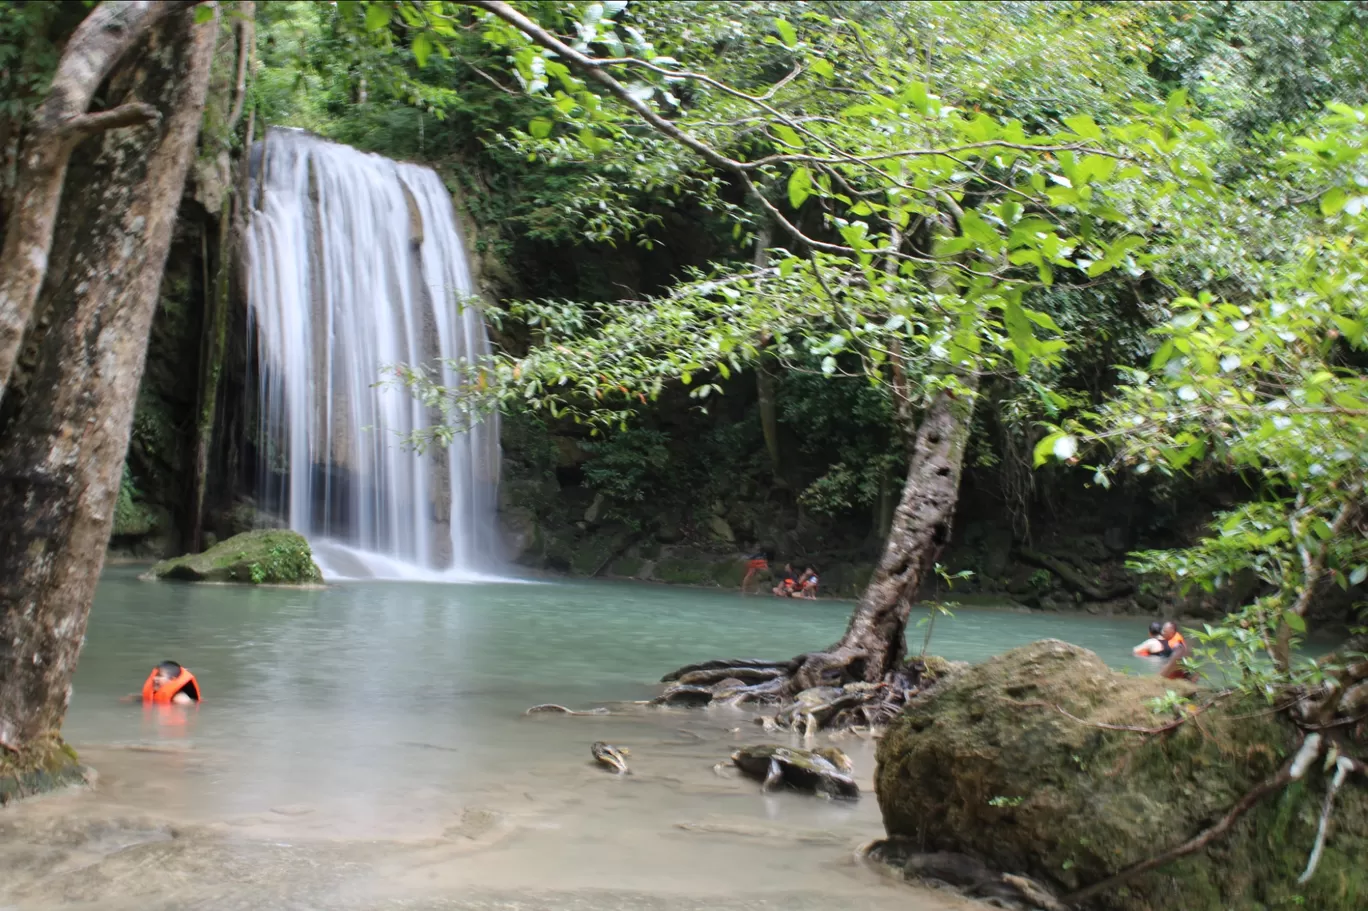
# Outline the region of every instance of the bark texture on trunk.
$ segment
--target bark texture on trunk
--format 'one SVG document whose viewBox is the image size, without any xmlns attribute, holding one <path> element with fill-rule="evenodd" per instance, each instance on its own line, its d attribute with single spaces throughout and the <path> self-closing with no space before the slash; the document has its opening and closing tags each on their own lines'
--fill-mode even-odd
<svg viewBox="0 0 1368 911">
<path fill-rule="evenodd" d="M 154 120 L 159 111 L 136 98 L 102 112 L 86 113 L 94 94 L 117 63 L 144 34 L 166 16 L 192 5 L 188 2 L 162 2 L 158 0 L 108 0 L 96 7 L 75 31 L 62 54 L 47 95 L 24 138 L 13 210 L 0 259 L 0 398 L 3 397 L 46 274 L 64 178 L 73 149 L 84 139 L 99 132 Z"/>
<path fill-rule="evenodd" d="M 78 150 L 67 175 L 57 244 L 40 303 L 49 324 L 25 401 L 0 432 L 0 642 L 0 740 L 13 754 L 52 740 L 61 723 L 109 533 L 160 281 L 200 122 L 208 80 L 216 21 L 196 25 L 188 4 L 164 4 L 173 9 L 118 63 L 107 92 L 123 106 L 142 105 L 157 112 L 150 127 L 107 131 Z"/>
<path fill-rule="evenodd" d="M 886 540 L 884 552 L 841 640 L 827 651 L 808 655 L 794 674 L 792 688 L 796 691 L 819 685 L 827 675 L 838 672 L 844 678 L 877 682 L 896 670 L 905 657 L 905 634 L 908 617 L 922 583 L 949 540 L 975 399 L 976 380 L 966 377 L 969 394 L 938 393 L 931 401 L 916 432 L 907 479 Z"/>
</svg>

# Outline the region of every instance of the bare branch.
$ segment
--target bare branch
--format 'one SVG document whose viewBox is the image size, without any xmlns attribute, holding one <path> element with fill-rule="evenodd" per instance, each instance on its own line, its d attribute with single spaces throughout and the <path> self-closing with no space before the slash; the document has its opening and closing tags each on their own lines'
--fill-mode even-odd
<svg viewBox="0 0 1368 911">
<path fill-rule="evenodd" d="M 156 122 L 160 115 L 154 107 L 142 102 L 131 102 L 109 110 L 72 117 L 63 124 L 63 131 L 75 137 L 84 138 L 97 133 L 113 129 Z"/>
</svg>

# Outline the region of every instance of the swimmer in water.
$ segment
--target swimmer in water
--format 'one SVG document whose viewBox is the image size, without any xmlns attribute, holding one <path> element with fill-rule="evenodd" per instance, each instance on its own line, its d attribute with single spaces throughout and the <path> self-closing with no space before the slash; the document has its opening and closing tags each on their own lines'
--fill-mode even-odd
<svg viewBox="0 0 1368 911">
<path fill-rule="evenodd" d="M 1163 624 L 1156 621 L 1149 624 L 1150 638 L 1133 648 L 1133 654 L 1138 657 L 1155 657 L 1166 658 L 1171 656 L 1172 651 L 1162 636 Z"/>
<path fill-rule="evenodd" d="M 141 698 L 144 703 L 161 704 L 197 704 L 201 699 L 200 689 L 194 675 L 176 661 L 163 661 L 152 670 L 142 688 Z"/>
<path fill-rule="evenodd" d="M 1196 680 L 1196 675 L 1182 666 L 1183 660 L 1191 655 L 1191 650 L 1184 638 L 1173 621 L 1166 621 L 1163 626 L 1160 635 L 1170 650 L 1170 656 L 1169 660 L 1160 672 L 1161 676 L 1168 679 L 1179 679 Z"/>
</svg>

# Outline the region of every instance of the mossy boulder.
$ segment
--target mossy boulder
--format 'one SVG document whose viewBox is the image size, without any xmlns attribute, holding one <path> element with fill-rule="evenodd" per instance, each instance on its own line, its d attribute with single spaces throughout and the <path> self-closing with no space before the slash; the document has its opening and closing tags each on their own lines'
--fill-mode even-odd
<svg viewBox="0 0 1368 911">
<path fill-rule="evenodd" d="M 81 784 L 88 780 L 89 770 L 82 766 L 74 749 L 59 738 L 53 736 L 17 753 L 8 751 L 0 752 L 0 807 L 14 800 L 54 790 L 74 784 Z"/>
<path fill-rule="evenodd" d="M 1093 653 L 1054 639 L 1016 649 L 951 677 L 911 703 L 879 744 L 876 790 L 887 832 L 910 840 L 924 851 L 968 854 L 1003 872 L 1029 875 L 1065 894 L 1185 841 L 1208 828 L 1252 788 L 1277 772 L 1296 742 L 1290 726 L 1264 706 L 1227 700 L 1174 730 L 1156 735 L 1101 729 L 1094 722 L 1155 728 L 1176 716 L 1154 714 L 1153 698 L 1201 699 L 1188 684 L 1114 673 Z M 1326 782 L 1319 765 L 1304 780 L 1256 807 L 1216 844 L 1135 879 L 1092 903 L 1092 907 L 1117 911 L 1256 911 L 1294 906 L 1339 911 L 1368 908 L 1368 790 L 1351 783 L 1340 792 L 1332 830 L 1317 872 L 1305 886 L 1296 884 L 1312 846 Z"/>
<path fill-rule="evenodd" d="M 153 578 L 198 582 L 216 582 L 258 584 L 318 584 L 323 581 L 321 572 L 313 559 L 309 544 L 303 536 L 288 530 L 262 529 L 233 536 L 199 554 L 182 556 L 155 564 L 150 574 Z"/>
</svg>

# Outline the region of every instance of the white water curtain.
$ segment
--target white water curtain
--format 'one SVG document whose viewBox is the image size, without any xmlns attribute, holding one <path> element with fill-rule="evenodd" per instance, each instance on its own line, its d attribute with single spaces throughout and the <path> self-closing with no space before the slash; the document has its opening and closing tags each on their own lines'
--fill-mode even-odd
<svg viewBox="0 0 1368 911">
<path fill-rule="evenodd" d="M 457 436 L 449 447 L 419 454 L 402 445 L 403 438 L 438 419 L 403 389 L 380 385 L 385 367 L 454 358 L 474 362 L 488 353 L 488 343 L 450 195 L 435 171 L 328 142 L 296 130 L 273 130 L 254 152 L 253 206 L 246 240 L 250 334 L 255 339 L 259 397 L 257 444 L 263 506 L 310 539 L 326 575 L 333 577 L 448 578 L 475 573 L 494 555 L 494 499 L 499 459 L 497 422 L 490 419 Z M 456 381 L 448 369 L 443 382 Z"/>
</svg>

